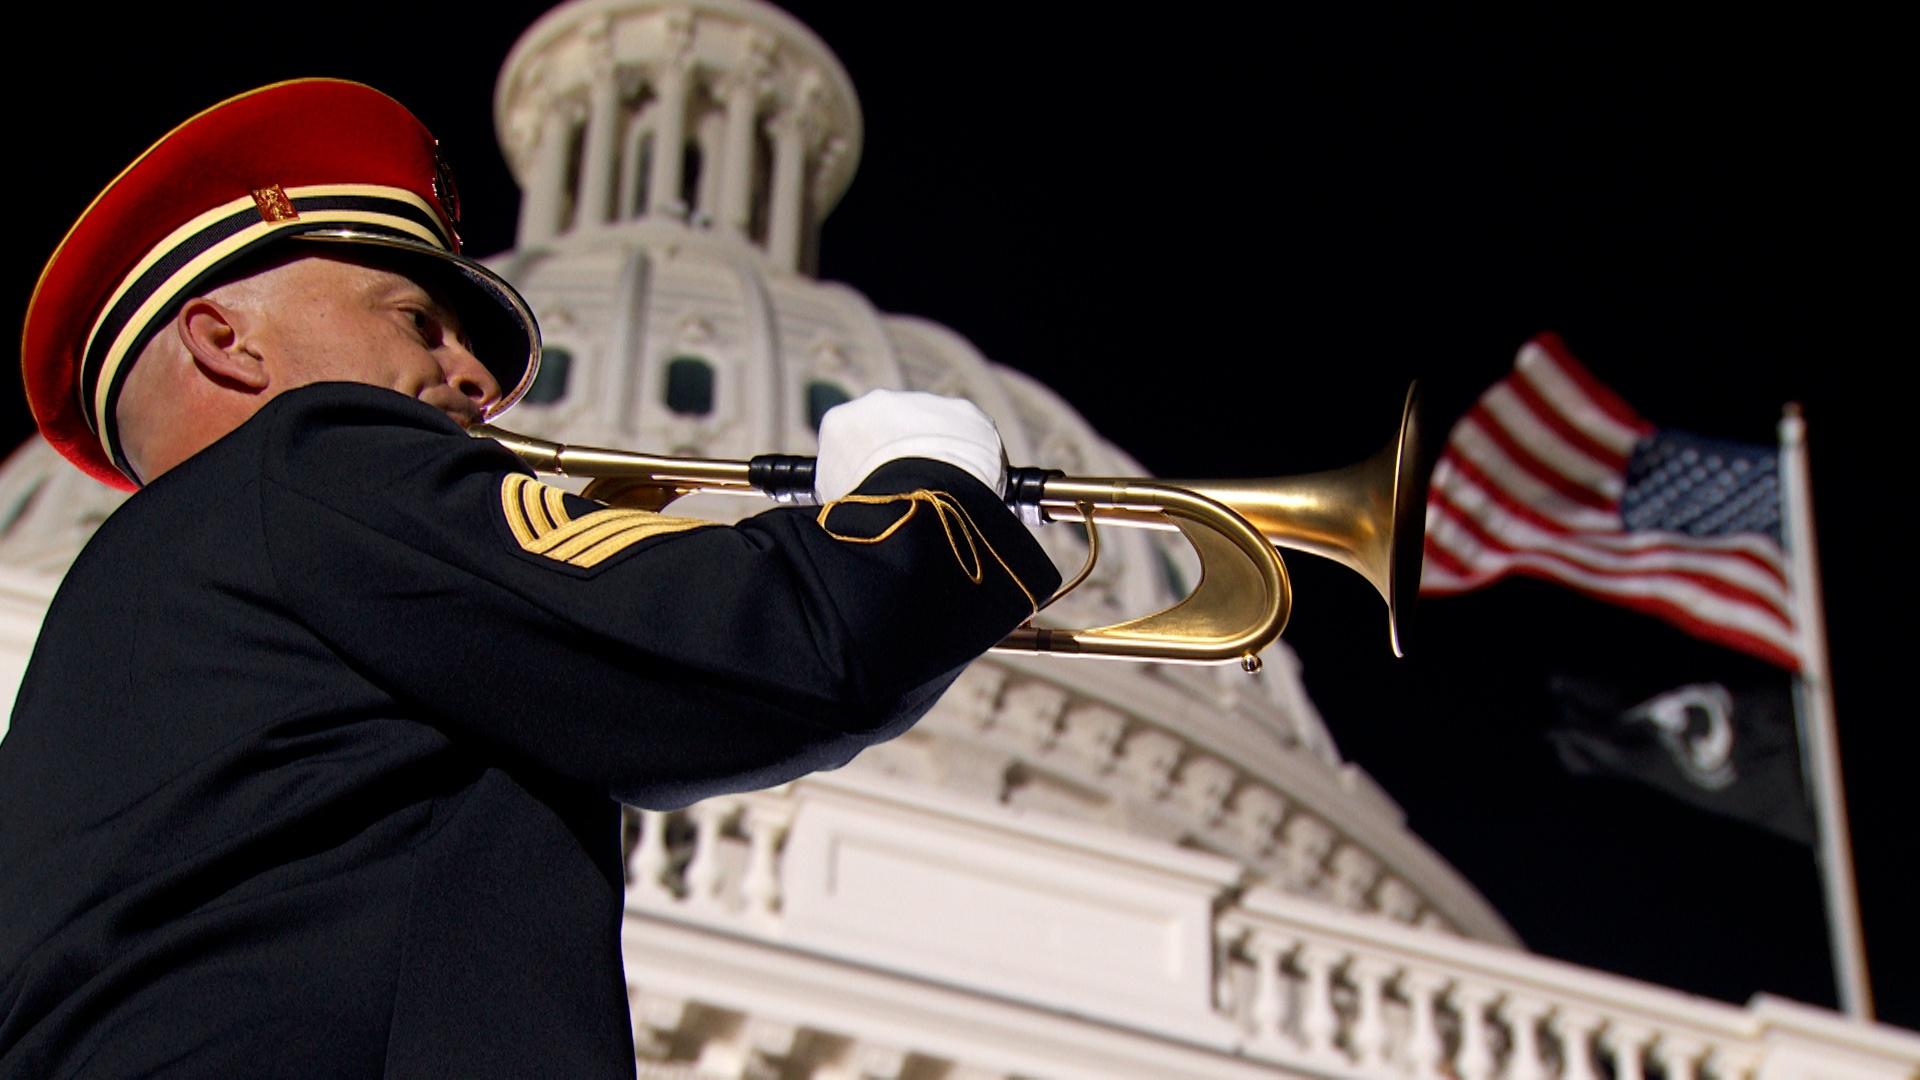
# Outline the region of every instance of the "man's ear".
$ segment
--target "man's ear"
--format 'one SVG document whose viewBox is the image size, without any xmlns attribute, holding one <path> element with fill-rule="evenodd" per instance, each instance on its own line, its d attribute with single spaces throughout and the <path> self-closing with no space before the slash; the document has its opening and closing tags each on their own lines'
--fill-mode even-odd
<svg viewBox="0 0 1920 1080">
<path fill-rule="evenodd" d="M 233 389 L 257 393 L 269 387 L 269 376 L 264 359 L 251 345 L 244 332 L 243 315 L 208 298 L 200 297 L 187 301 L 174 320 L 175 330 L 181 342 L 200 369 L 216 382 Z"/>
</svg>

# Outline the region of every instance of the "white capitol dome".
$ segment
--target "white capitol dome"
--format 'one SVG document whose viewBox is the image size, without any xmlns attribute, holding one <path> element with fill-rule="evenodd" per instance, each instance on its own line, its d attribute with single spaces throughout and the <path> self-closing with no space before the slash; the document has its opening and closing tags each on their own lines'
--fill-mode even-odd
<svg viewBox="0 0 1920 1080">
<path fill-rule="evenodd" d="M 1021 373 L 992 364 L 956 333 L 927 320 L 879 313 L 855 290 L 802 272 L 822 220 L 850 180 L 862 132 L 857 100 L 838 61 L 804 26 L 770 5 L 734 0 L 671 5 L 585 0 L 553 10 L 526 32 L 505 65 L 494 109 L 506 156 L 526 192 L 517 249 L 491 261 L 523 290 L 540 315 L 554 365 L 507 426 L 557 440 L 736 458 L 771 450 L 810 453 L 823 407 L 881 386 L 970 397 L 1000 423 L 1010 459 L 1087 475 L 1141 475 L 1142 468 L 1104 440 L 1061 398 Z M 885 774 L 1018 810 L 1042 811 L 1230 856 L 1259 878 L 1350 907 L 1509 943 L 1514 936 L 1480 898 L 1402 827 L 1398 810 L 1357 770 L 1342 764 L 1299 683 L 1291 654 L 1279 645 L 1266 673 L 992 656 L 977 667 L 930 722 L 898 744 L 868 752 L 854 772 Z M 1185 554 L 1153 533 L 1107 528 L 1093 578 L 1047 615 L 1058 625 L 1090 625 L 1144 613 L 1178 599 Z M 1079 566 L 1086 548 L 1076 525 L 1039 532 L 1064 570 Z M 690 146 L 676 161 L 652 150 L 677 135 Z M 739 511 L 715 496 L 712 512 Z"/>
<path fill-rule="evenodd" d="M 1916 1041 L 1766 998 L 1739 1010 L 1527 955 L 1488 903 L 1405 827 L 1399 808 L 1332 745 L 1285 645 L 1272 647 L 1263 672 L 992 654 L 975 664 L 917 728 L 833 774 L 630 819 L 625 949 L 640 1075 L 909 1079 L 1325 1076 L 1688 1077 L 1909 1076 Z M 525 196 L 517 246 L 489 261 L 528 295 L 548 337 L 543 377 L 506 426 L 558 441 L 736 458 L 768 451 L 811 453 L 820 412 L 869 388 L 911 388 L 972 398 L 999 422 L 1011 460 L 1091 476 L 1142 472 L 1047 387 L 989 361 L 955 332 L 924 319 L 878 313 L 854 288 L 809 277 L 820 224 L 851 180 L 863 132 L 851 81 L 827 47 L 793 17 L 757 0 L 573 0 L 534 23 L 511 53 L 498 84 L 494 120 Z M 16 680 L 58 577 L 117 499 L 32 440 L 0 470 L 0 665 Z M 1092 581 L 1047 614 L 1058 625 L 1106 623 L 1171 603 L 1193 575 L 1188 556 L 1153 534 L 1108 528 Z M 1041 531 L 1055 560 L 1071 570 L 1085 551 L 1072 525 Z M 712 496 L 701 509 L 725 517 L 753 507 Z"/>
</svg>

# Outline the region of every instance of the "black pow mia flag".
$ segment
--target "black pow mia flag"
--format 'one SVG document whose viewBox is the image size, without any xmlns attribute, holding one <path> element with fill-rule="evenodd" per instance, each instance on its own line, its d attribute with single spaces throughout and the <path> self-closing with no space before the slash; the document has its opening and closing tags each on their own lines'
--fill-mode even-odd
<svg viewBox="0 0 1920 1080">
<path fill-rule="evenodd" d="M 1605 775 L 1636 780 L 1707 811 L 1747 822 L 1799 843 L 1814 844 L 1814 825 L 1804 786 L 1790 683 L 1785 675 L 1717 679 L 1704 672 L 1704 677 L 1688 681 L 1605 682 L 1563 675 L 1548 680 L 1560 716 L 1548 736 L 1562 764 L 1576 775 Z"/>
</svg>

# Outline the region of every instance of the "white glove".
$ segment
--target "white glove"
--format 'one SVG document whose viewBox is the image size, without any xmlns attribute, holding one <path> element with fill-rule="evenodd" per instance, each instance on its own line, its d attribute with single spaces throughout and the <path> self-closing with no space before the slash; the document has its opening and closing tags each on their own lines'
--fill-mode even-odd
<svg viewBox="0 0 1920 1080">
<path fill-rule="evenodd" d="M 999 494 L 1005 494 L 1005 462 L 1001 440 L 991 419 L 970 401 L 911 391 L 876 390 L 827 411 L 821 420 L 815 478 L 816 495 L 824 503 L 846 496 L 880 466 L 899 458 L 917 457 L 941 461 L 966 471 Z"/>
</svg>

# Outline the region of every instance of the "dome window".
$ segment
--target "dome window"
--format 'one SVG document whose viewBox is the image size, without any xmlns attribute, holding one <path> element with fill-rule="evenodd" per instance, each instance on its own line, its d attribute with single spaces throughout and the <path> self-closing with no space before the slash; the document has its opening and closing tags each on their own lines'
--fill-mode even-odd
<svg viewBox="0 0 1920 1080">
<path fill-rule="evenodd" d="M 681 355 L 672 359 L 666 366 L 665 400 L 670 410 L 679 415 L 704 416 L 712 413 L 714 403 L 715 371 L 709 362 L 697 356 Z"/>
<path fill-rule="evenodd" d="M 534 381 L 522 399 L 525 403 L 537 405 L 552 404 L 564 398 L 568 385 L 573 357 L 568 349 L 557 347 L 542 348 L 540 366 Z"/>
<path fill-rule="evenodd" d="M 806 405 L 808 422 L 811 429 L 817 433 L 825 413 L 830 409 L 851 400 L 849 393 L 839 385 L 823 381 L 810 381 L 806 387 Z"/>
</svg>

